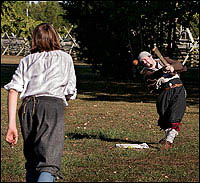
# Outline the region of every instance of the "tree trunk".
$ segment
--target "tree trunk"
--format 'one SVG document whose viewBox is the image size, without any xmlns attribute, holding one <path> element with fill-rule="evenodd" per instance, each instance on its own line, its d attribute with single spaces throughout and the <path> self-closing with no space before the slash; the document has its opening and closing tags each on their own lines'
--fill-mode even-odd
<svg viewBox="0 0 200 183">
<path fill-rule="evenodd" d="M 173 21 L 169 20 L 168 32 L 167 45 L 168 43 L 167 50 L 167 54 L 170 58 L 172 54 L 172 37 L 171 39 L 172 35 L 172 22 Z"/>
<path fill-rule="evenodd" d="M 177 40 L 176 32 L 176 23 L 174 20 L 173 25 L 173 33 L 172 46 L 172 54 L 174 55 L 175 53 L 176 56 L 175 51 L 176 53 L 176 46 L 177 48 L 176 43 L 176 38 Z M 174 54 L 173 54 L 173 53 L 174 53 Z"/>
<path fill-rule="evenodd" d="M 159 43 L 160 49 L 163 53 L 164 49 L 164 44 L 163 46 L 164 42 L 164 38 L 163 40 L 164 35 L 163 30 L 163 22 L 161 17 L 161 19 L 159 29 L 160 29 L 159 32 L 160 32 L 159 37 Z"/>
</svg>

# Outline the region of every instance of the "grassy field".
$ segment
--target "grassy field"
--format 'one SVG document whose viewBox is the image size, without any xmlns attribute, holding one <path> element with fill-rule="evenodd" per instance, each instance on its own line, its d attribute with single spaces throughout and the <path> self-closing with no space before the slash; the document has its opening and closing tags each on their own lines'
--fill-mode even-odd
<svg viewBox="0 0 200 183">
<path fill-rule="evenodd" d="M 187 106 L 180 132 L 176 139 L 172 149 L 165 151 L 161 150 L 161 145 L 157 143 L 164 135 L 163 131 L 159 131 L 157 124 L 158 114 L 157 116 L 155 102 L 156 96 L 147 93 L 144 85 L 140 77 L 131 81 L 116 81 L 112 79 L 101 78 L 98 74 L 93 73 L 89 65 L 76 63 L 75 68 L 77 76 L 77 81 L 78 95 L 77 99 L 69 102 L 69 106 L 65 109 L 66 127 L 66 131 L 61 173 L 63 179 L 59 179 L 58 182 L 199 182 L 199 70 L 190 70 L 182 75 L 183 82 L 187 91 Z M 3 89 L 3 85 L 9 82 L 18 64 L 19 58 L 13 57 L 3 57 L 1 71 L 1 182 L 21 182 L 25 181 L 25 173 L 23 151 L 23 141 L 21 135 L 18 118 L 17 123 L 19 130 L 19 142 L 12 150 L 5 141 L 5 137 L 7 126 L 7 92 Z M 151 147 L 148 149 L 124 149 L 115 147 L 115 144 L 122 143 L 142 143 L 146 143 Z"/>
</svg>

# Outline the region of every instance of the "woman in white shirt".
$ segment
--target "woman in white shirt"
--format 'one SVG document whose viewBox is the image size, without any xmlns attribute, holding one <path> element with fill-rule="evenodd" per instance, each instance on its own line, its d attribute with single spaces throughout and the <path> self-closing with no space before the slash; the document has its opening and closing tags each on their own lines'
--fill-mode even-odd
<svg viewBox="0 0 200 183">
<path fill-rule="evenodd" d="M 64 144 L 65 125 L 64 124 L 64 106 L 68 105 L 67 101 L 70 99 L 75 99 L 77 94 L 76 83 L 76 77 L 72 57 L 68 54 L 62 51 L 60 47 L 58 35 L 52 25 L 43 22 L 34 29 L 32 37 L 32 45 L 31 54 L 21 59 L 18 67 L 15 72 L 11 81 L 3 87 L 8 91 L 8 128 L 6 136 L 6 141 L 13 147 L 17 142 L 18 138 L 18 134 L 16 126 L 16 114 L 18 93 L 21 92 L 20 99 L 23 101 L 18 112 L 24 144 L 24 155 L 26 159 L 26 178 L 27 182 L 53 182 L 60 169 L 62 153 Z"/>
</svg>

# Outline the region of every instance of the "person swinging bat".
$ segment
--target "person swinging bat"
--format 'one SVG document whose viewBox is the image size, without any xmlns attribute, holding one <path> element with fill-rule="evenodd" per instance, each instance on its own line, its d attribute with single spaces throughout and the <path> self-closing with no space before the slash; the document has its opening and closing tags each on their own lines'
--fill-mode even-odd
<svg viewBox="0 0 200 183">
<path fill-rule="evenodd" d="M 144 79 L 148 89 L 150 92 L 158 94 L 156 103 L 157 113 L 159 114 L 158 125 L 160 129 L 165 131 L 165 137 L 158 142 L 162 145 L 162 149 L 167 149 L 171 148 L 175 138 L 180 130 L 180 126 L 186 109 L 186 91 L 180 78 L 180 73 L 187 70 L 186 66 L 184 66 L 178 61 L 173 60 L 168 57 L 163 57 L 160 53 L 156 46 L 153 50 L 157 55 L 161 59 L 153 59 L 152 55 L 149 52 L 145 51 L 140 52 L 138 59 L 138 63 L 144 67 L 140 73 L 144 75 Z"/>
</svg>

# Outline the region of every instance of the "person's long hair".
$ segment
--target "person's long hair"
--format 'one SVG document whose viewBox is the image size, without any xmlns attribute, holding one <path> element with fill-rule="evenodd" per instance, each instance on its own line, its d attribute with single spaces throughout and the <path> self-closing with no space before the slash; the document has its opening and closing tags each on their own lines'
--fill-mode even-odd
<svg viewBox="0 0 200 183">
<path fill-rule="evenodd" d="M 60 50 L 61 49 L 59 39 L 58 34 L 52 25 L 51 25 L 47 23 L 42 23 L 37 26 L 36 27 L 33 31 L 32 36 L 32 40 L 31 53 L 41 52 L 46 51 Z"/>
</svg>

